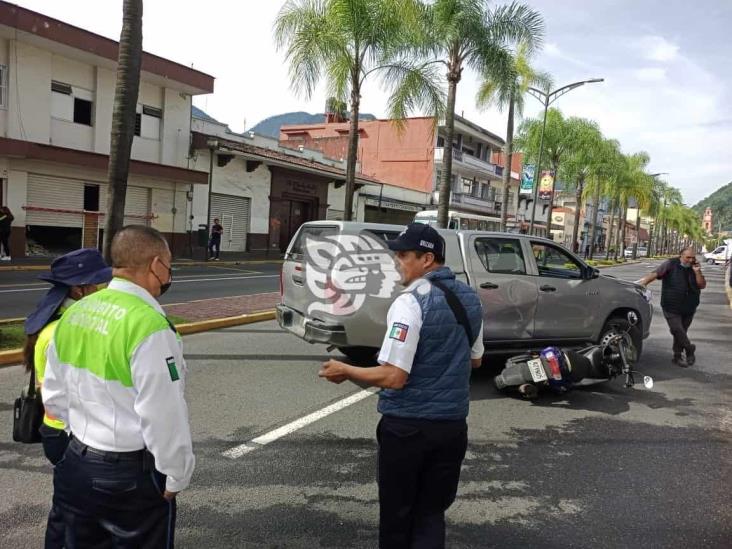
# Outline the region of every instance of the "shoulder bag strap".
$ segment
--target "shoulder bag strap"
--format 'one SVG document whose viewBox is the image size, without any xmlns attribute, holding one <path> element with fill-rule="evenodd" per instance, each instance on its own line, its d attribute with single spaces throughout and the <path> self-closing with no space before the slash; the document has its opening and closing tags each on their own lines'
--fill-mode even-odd
<svg viewBox="0 0 732 549">
<path fill-rule="evenodd" d="M 35 364 L 31 369 L 30 379 L 29 384 L 27 395 L 29 397 L 34 397 L 36 392 L 35 377 Z"/>
<path fill-rule="evenodd" d="M 465 308 L 457 296 L 445 285 L 441 282 L 436 280 L 430 280 L 431 283 L 438 288 L 443 291 L 448 304 L 452 311 L 458 323 L 464 328 L 468 341 L 469 346 L 471 349 L 475 341 Z"/>
</svg>

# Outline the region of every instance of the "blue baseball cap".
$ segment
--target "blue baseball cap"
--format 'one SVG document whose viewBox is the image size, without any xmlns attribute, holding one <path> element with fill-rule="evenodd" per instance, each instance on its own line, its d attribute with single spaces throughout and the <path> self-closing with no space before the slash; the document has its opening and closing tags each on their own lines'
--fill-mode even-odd
<svg viewBox="0 0 732 549">
<path fill-rule="evenodd" d="M 58 258 L 52 263 L 50 272 L 41 274 L 38 278 L 52 283 L 53 287 L 48 291 L 38 304 L 35 310 L 26 320 L 24 326 L 25 333 L 29 335 L 39 332 L 55 314 L 68 295 L 71 286 L 97 285 L 109 282 L 112 278 L 112 269 L 105 262 L 98 250 L 85 248 L 76 250 Z"/>
<path fill-rule="evenodd" d="M 437 258 L 445 258 L 445 242 L 436 229 L 427 224 L 419 223 L 410 223 L 406 228 L 396 239 L 387 241 L 388 248 L 394 251 L 413 251 L 432 252 Z"/>
</svg>

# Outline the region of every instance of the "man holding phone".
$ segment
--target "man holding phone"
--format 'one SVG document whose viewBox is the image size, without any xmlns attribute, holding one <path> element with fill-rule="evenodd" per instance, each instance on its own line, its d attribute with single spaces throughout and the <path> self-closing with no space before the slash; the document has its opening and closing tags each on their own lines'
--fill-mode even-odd
<svg viewBox="0 0 732 549">
<path fill-rule="evenodd" d="M 637 282 L 645 286 L 657 279 L 662 279 L 662 287 L 661 306 L 673 338 L 673 357 L 672 362 L 681 366 L 692 366 L 695 362 L 695 354 L 696 346 L 690 342 L 687 333 L 691 324 L 700 300 L 700 291 L 706 288 L 706 282 L 696 258 L 696 254 L 692 246 L 681 250 L 679 258 L 669 259 L 660 265 L 657 269 Z M 682 352 L 685 352 L 685 362 L 682 357 Z"/>
</svg>

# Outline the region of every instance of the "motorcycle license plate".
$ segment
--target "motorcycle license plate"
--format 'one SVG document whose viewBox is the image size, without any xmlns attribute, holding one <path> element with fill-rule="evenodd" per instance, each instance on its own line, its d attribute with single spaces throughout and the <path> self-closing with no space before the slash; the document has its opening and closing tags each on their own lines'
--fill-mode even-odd
<svg viewBox="0 0 732 549">
<path fill-rule="evenodd" d="M 538 359 L 532 359 L 527 362 L 528 367 L 531 375 L 534 382 L 540 382 L 548 380 L 546 373 L 540 360 Z"/>
</svg>

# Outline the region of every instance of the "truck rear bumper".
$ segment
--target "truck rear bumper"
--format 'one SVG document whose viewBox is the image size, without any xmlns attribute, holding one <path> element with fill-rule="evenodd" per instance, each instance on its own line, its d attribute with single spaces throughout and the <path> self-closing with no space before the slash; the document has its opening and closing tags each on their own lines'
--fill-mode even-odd
<svg viewBox="0 0 732 549">
<path fill-rule="evenodd" d="M 285 329 L 298 337 L 310 343 L 320 343 L 334 345 L 338 347 L 348 346 L 345 328 L 341 325 L 326 324 L 318 320 L 312 319 L 308 319 L 298 311 L 279 303 L 276 307 L 276 312 L 277 320 L 281 328 Z"/>
</svg>

